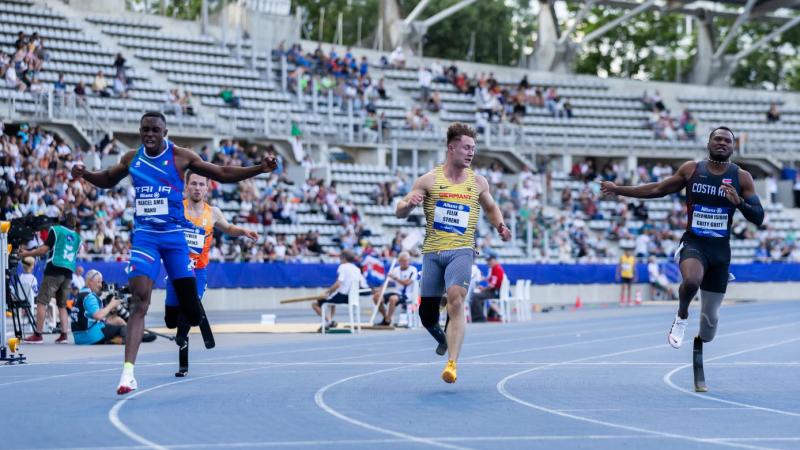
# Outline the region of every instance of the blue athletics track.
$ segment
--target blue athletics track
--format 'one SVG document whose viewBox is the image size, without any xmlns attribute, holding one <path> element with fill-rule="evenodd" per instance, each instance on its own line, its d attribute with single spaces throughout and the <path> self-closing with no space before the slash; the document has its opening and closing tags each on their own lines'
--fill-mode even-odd
<svg viewBox="0 0 800 450">
<path fill-rule="evenodd" d="M 717 339 L 705 348 L 706 376 L 710 391 L 701 395 L 692 391 L 691 338 L 697 330 L 698 308 L 693 307 L 687 341 L 679 351 L 669 347 L 665 336 L 674 314 L 675 304 L 622 308 L 595 308 L 537 314 L 529 323 L 469 324 L 456 385 L 447 385 L 438 377 L 446 361 L 434 354 L 434 341 L 422 330 L 368 331 L 358 337 L 345 334 L 324 335 L 224 334 L 217 336 L 217 349 L 205 350 L 194 334 L 189 377 L 176 379 L 176 346 L 163 339 L 143 345 L 136 371 L 140 390 L 123 398 L 114 393 L 121 367 L 121 346 L 89 348 L 48 344 L 25 347 L 31 364 L 0 367 L 0 446 L 3 450 L 36 449 L 380 449 L 726 449 L 800 449 L 800 308 L 796 302 L 724 304 Z"/>
</svg>

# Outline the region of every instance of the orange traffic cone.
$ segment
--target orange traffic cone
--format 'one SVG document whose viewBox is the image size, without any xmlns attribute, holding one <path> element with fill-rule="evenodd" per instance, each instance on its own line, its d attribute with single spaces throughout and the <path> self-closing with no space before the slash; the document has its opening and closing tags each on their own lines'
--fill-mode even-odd
<svg viewBox="0 0 800 450">
<path fill-rule="evenodd" d="M 642 294 L 641 289 L 637 289 L 635 297 L 635 304 L 637 305 L 641 305 L 642 303 Z"/>
<path fill-rule="evenodd" d="M 575 309 L 578 309 L 582 307 L 582 301 L 579 295 L 578 295 L 576 299 L 575 305 Z"/>
</svg>

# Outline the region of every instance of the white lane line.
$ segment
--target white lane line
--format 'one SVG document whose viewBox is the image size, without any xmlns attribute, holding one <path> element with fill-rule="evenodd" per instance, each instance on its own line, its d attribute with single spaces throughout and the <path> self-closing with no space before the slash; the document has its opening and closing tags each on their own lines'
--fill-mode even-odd
<svg viewBox="0 0 800 450">
<path fill-rule="evenodd" d="M 406 442 L 411 442 L 425 444 L 436 447 L 461 450 L 469 448 L 435 441 L 434 439 L 415 436 L 374 425 L 349 417 L 339 412 L 332 408 L 325 402 L 324 395 L 331 388 L 340 384 L 348 382 L 352 380 L 374 375 L 379 373 L 397 370 L 397 368 L 390 368 L 352 376 L 340 379 L 321 388 L 315 393 L 314 399 L 318 407 L 329 414 L 341 420 L 360 427 L 383 434 L 393 436 L 402 439 Z M 418 365 L 426 365 L 431 363 L 421 363 Z"/>
<path fill-rule="evenodd" d="M 736 401 L 728 400 L 705 394 L 697 393 L 676 385 L 672 380 L 673 375 L 681 370 L 692 366 L 692 364 L 686 364 L 676 368 L 664 375 L 663 380 L 667 385 L 677 390 L 705 400 L 718 402 L 736 406 L 744 407 L 744 408 L 794 417 L 800 417 L 800 413 L 758 406 Z M 800 341 L 800 338 L 794 338 L 783 341 L 718 356 L 708 359 L 708 361 L 713 361 L 752 352 Z"/>
<path fill-rule="evenodd" d="M 547 413 L 571 419 L 623 430 L 701 443 L 705 443 L 758 450 L 773 450 L 766 447 L 762 447 L 723 441 L 710 441 L 706 439 L 691 436 L 665 432 L 615 423 L 558 411 L 558 410 L 535 404 L 516 397 L 507 390 L 506 386 L 510 380 L 537 370 L 561 365 L 562 364 L 545 365 L 528 369 L 508 375 L 497 383 L 496 388 L 502 396 L 518 404 Z M 603 358 L 642 351 L 663 348 L 663 344 L 655 346 L 649 346 L 618 352 L 565 361 L 565 363 L 572 363 L 585 361 L 598 358 Z M 791 323 L 771 326 L 745 330 L 737 332 L 718 336 L 725 337 L 795 325 L 796 321 Z"/>
<path fill-rule="evenodd" d="M 112 424 L 125 435 L 137 442 L 141 443 L 151 449 L 158 450 L 163 450 L 165 448 L 153 442 L 134 432 L 123 423 L 119 418 L 119 411 L 129 399 L 134 398 L 148 392 L 164 387 L 186 382 L 190 382 L 213 377 L 240 373 L 270 368 L 297 365 L 294 363 L 286 363 L 286 364 L 264 367 L 258 367 L 229 372 L 220 374 L 215 374 L 175 381 L 136 392 L 117 402 L 109 411 L 108 417 Z M 642 335 L 647 333 L 642 333 L 634 335 L 618 337 L 613 339 L 605 339 L 582 341 L 570 344 L 561 344 L 553 346 L 541 347 L 538 349 L 555 348 L 559 348 L 568 345 L 574 345 L 618 339 L 623 339 Z M 339 348 L 360 347 L 366 344 L 352 344 L 345 346 L 335 346 Z M 475 359 L 495 355 L 492 353 L 480 355 L 464 359 Z M 231 359 L 242 357 L 242 355 L 233 355 L 235 356 L 215 358 L 216 360 Z M 378 371 L 377 373 L 400 369 L 404 367 L 397 367 Z M 762 317 L 746 320 L 742 322 L 754 322 L 762 319 Z M 336 361 L 341 360 L 341 358 L 332 358 L 327 361 Z M 314 349 L 303 349 L 303 351 L 310 351 Z M 386 355 L 385 352 L 377 355 Z M 284 353 L 296 353 L 290 351 Z M 423 365 L 436 363 L 424 363 Z M 775 326 L 767 328 L 774 328 Z"/>
<path fill-rule="evenodd" d="M 99 369 L 55 375 L 39 377 L 27 378 L 23 380 L 13 381 L 4 383 L 0 383 L 0 388 L 8 386 L 29 383 L 75 376 L 78 375 L 93 374 L 118 370 L 118 368 L 112 368 L 110 369 Z M 160 363 L 152 365 L 161 365 L 170 364 L 172 363 Z M 119 365 L 117 362 L 116 364 L 118 367 Z"/>
<path fill-rule="evenodd" d="M 354 380 L 379 374 L 392 371 L 400 370 L 411 366 L 401 366 L 368 372 L 340 379 L 321 388 L 315 393 L 315 403 L 324 411 L 348 423 L 367 429 L 392 436 L 406 439 L 410 442 L 422 443 L 434 446 L 441 447 L 445 444 L 435 442 L 432 438 L 424 438 L 403 433 L 370 424 L 350 417 L 341 413 L 328 405 L 324 398 L 325 393 L 332 387 Z M 586 340 L 575 342 L 530 348 L 524 351 L 531 351 L 565 347 L 590 343 L 605 342 L 615 340 L 628 339 L 645 335 L 653 335 L 652 331 L 646 333 L 642 333 L 590 340 Z M 464 360 L 479 359 L 494 356 L 498 354 L 505 354 L 509 352 L 499 352 L 497 353 L 490 353 L 463 358 Z M 416 366 L 424 366 L 441 363 L 439 361 L 435 362 L 413 364 Z"/>
</svg>

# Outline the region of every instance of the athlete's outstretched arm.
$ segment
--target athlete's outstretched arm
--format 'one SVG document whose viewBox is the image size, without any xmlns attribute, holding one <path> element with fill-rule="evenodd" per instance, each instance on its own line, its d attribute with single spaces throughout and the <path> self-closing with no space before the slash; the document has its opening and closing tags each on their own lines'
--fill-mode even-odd
<svg viewBox="0 0 800 450">
<path fill-rule="evenodd" d="M 254 231 L 248 230 L 229 223 L 218 207 L 212 207 L 212 216 L 215 228 L 230 236 L 234 237 L 245 236 L 253 240 L 258 240 L 258 234 Z"/>
<path fill-rule="evenodd" d="M 137 151 L 130 151 L 121 158 L 119 163 L 104 170 L 94 172 L 85 170 L 84 164 L 77 164 L 73 165 L 71 172 L 74 179 L 83 178 L 90 183 L 97 187 L 107 189 L 115 186 L 128 175 L 128 169 L 130 164 Z"/>
<path fill-rule="evenodd" d="M 485 210 L 489 221 L 495 228 L 500 235 L 503 241 L 508 241 L 512 238 L 510 229 L 505 225 L 502 212 L 499 207 L 493 199 L 490 192 L 488 183 L 484 176 L 476 175 L 475 177 L 478 188 L 480 192 L 479 197 L 479 202 L 484 210 Z"/>
<path fill-rule="evenodd" d="M 416 206 L 422 203 L 433 181 L 433 176 L 432 171 L 416 179 L 410 192 L 401 200 L 397 203 L 395 213 L 397 218 L 407 218 Z"/>
<path fill-rule="evenodd" d="M 720 188 L 725 192 L 726 196 L 742 213 L 745 219 L 759 226 L 763 223 L 765 214 L 759 198 L 756 193 L 753 179 L 750 173 L 741 169 L 739 172 L 739 183 L 741 187 L 742 194 L 740 197 L 735 189 L 731 184 L 725 183 Z"/>
<path fill-rule="evenodd" d="M 670 194 L 676 193 L 680 191 L 685 187 L 695 168 L 696 164 L 693 160 L 682 165 L 675 174 L 659 182 L 653 183 L 649 183 L 637 186 L 617 186 L 614 182 L 605 181 L 601 182 L 601 190 L 603 194 L 608 195 L 614 194 L 628 197 L 641 198 L 658 198 Z"/>
<path fill-rule="evenodd" d="M 221 166 L 204 161 L 193 151 L 175 146 L 175 152 L 177 156 L 187 162 L 183 169 L 188 169 L 195 173 L 223 183 L 231 183 L 240 181 L 251 178 L 263 173 L 268 173 L 274 170 L 277 165 L 275 158 L 266 155 L 259 165 L 247 167 L 229 166 Z"/>
</svg>

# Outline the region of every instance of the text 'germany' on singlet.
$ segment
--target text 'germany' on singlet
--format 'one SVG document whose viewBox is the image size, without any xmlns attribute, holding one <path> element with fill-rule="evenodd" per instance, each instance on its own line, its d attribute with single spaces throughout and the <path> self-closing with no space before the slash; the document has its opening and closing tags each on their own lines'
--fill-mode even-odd
<svg viewBox="0 0 800 450">
<path fill-rule="evenodd" d="M 423 202 L 423 208 L 426 220 L 426 234 L 423 246 L 423 253 L 433 252 L 463 248 L 474 248 L 477 223 L 480 216 L 479 192 L 472 169 L 466 168 L 466 180 L 458 184 L 451 183 L 444 174 L 443 166 L 439 165 L 434 170 L 435 180 Z"/>
</svg>

